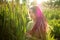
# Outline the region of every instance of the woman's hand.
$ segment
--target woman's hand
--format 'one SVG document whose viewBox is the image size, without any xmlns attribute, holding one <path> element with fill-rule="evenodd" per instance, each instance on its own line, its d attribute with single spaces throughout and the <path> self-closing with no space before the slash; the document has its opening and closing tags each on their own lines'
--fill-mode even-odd
<svg viewBox="0 0 60 40">
<path fill-rule="evenodd" d="M 26 33 L 26 37 L 29 39 L 38 40 L 42 40 L 38 38 L 30 35 L 29 33 Z"/>
<path fill-rule="evenodd" d="M 32 36 L 28 33 L 26 33 L 26 37 L 27 37 L 31 38 Z"/>
</svg>

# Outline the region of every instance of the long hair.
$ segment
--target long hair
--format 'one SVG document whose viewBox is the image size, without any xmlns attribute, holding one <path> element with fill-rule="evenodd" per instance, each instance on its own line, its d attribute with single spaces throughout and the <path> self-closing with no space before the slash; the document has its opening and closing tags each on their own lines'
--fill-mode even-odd
<svg viewBox="0 0 60 40">
<path fill-rule="evenodd" d="M 36 15 L 36 22 L 31 31 L 29 31 L 30 35 L 38 37 L 41 37 L 43 39 L 41 40 L 46 40 L 46 32 L 47 22 L 45 17 L 38 6 L 35 6 L 29 9 L 33 9 L 32 10 Z"/>
</svg>

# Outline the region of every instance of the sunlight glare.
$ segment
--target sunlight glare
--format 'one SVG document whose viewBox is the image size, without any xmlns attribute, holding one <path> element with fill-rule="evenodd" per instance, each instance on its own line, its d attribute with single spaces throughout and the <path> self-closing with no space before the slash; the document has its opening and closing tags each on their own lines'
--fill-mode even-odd
<svg viewBox="0 0 60 40">
<path fill-rule="evenodd" d="M 37 4 L 39 4 L 43 2 L 47 2 L 47 0 L 37 0 Z"/>
<path fill-rule="evenodd" d="M 47 2 L 49 0 L 33 0 L 36 1 L 37 1 L 37 4 L 39 4 L 43 2 Z M 34 1 L 32 0 L 28 0 L 30 1 L 28 2 L 32 2 Z"/>
</svg>

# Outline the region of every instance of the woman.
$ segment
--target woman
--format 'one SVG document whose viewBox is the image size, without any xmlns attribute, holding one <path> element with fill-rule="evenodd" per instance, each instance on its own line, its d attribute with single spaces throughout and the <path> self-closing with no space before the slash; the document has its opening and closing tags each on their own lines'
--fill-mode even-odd
<svg viewBox="0 0 60 40">
<path fill-rule="evenodd" d="M 27 32 L 28 37 L 30 38 L 30 40 L 46 40 L 46 31 L 47 31 L 46 28 L 47 28 L 47 22 L 46 19 L 42 13 L 40 9 L 38 6 L 34 6 L 34 7 L 32 7 L 29 9 L 29 14 L 32 20 L 33 20 L 32 28 L 31 25 L 27 26 L 27 29 L 28 31 Z M 30 27 L 29 26 L 30 26 Z M 28 29 L 29 28 L 29 29 Z"/>
</svg>

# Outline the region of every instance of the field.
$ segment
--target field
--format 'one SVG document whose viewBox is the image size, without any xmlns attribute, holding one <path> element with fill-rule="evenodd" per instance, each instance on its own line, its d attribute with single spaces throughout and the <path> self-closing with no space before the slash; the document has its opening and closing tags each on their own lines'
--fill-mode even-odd
<svg viewBox="0 0 60 40">
<path fill-rule="evenodd" d="M 0 40 L 26 40 L 26 35 L 25 34 L 27 30 L 26 29 L 27 24 L 29 21 L 28 17 L 27 19 L 28 15 L 28 9 L 26 4 L 24 0 L 23 3 L 24 4 L 19 4 L 17 0 L 16 3 L 12 1 L 13 2 L 9 2 L 3 1 L 5 2 L 1 1 L 0 2 Z M 52 40 L 57 39 L 55 40 L 60 40 L 60 8 L 47 8 L 43 10 L 44 15 L 45 15 L 49 25 L 50 25 L 50 31 L 49 33 L 48 31 L 49 35 L 47 35 L 47 40 Z"/>
<path fill-rule="evenodd" d="M 60 8 L 46 8 L 43 12 L 46 17 L 48 21 L 48 23 L 51 27 L 51 36 L 54 36 L 55 39 L 60 40 L 60 10 L 59 12 Z"/>
</svg>

